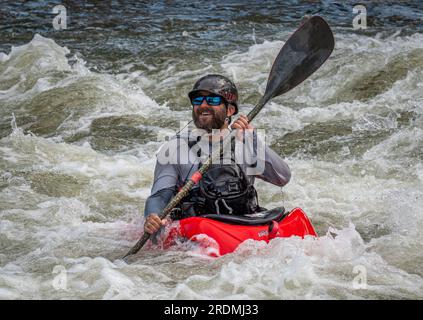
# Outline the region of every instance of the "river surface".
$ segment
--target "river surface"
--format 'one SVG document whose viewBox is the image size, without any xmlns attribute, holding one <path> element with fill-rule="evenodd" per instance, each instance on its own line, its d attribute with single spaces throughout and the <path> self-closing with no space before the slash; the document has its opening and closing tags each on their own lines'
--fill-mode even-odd
<svg viewBox="0 0 423 320">
<path fill-rule="evenodd" d="M 0 3 L 0 299 L 423 299 L 423 6 L 421 1 L 361 1 L 367 8 L 367 29 L 353 30 L 354 2 L 312 1 L 198 1 L 191 3 L 172 1 L 90 1 L 62 1 L 67 13 L 67 29 L 54 30 L 52 22 L 57 14 L 52 11 L 57 1 L 6 1 Z M 247 241 L 235 253 L 211 259 L 194 245 L 185 243 L 167 250 L 149 244 L 127 263 L 119 259 L 142 235 L 144 205 L 152 184 L 156 152 L 163 141 L 160 137 L 174 133 L 182 122 L 191 120 L 191 111 L 187 95 L 195 80 L 208 73 L 221 73 L 235 80 L 240 91 L 241 113 L 247 114 L 263 92 L 273 59 L 305 14 L 318 14 L 327 19 L 335 34 L 336 46 L 331 58 L 311 77 L 295 89 L 269 103 L 254 121 L 255 127 L 266 130 L 266 142 L 287 161 L 292 171 L 291 182 L 282 189 L 260 181 L 256 183 L 261 205 L 267 207 L 301 208 L 308 214 L 320 237 L 276 239 L 268 243 Z"/>
</svg>

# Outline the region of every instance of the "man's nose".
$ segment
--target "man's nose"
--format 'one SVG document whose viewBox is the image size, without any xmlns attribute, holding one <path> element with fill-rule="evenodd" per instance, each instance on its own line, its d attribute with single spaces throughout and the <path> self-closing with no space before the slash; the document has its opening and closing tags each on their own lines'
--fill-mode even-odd
<svg viewBox="0 0 423 320">
<path fill-rule="evenodd" d="M 207 99 L 203 99 L 202 103 L 201 103 L 200 107 L 208 107 L 209 106 L 206 100 Z"/>
</svg>

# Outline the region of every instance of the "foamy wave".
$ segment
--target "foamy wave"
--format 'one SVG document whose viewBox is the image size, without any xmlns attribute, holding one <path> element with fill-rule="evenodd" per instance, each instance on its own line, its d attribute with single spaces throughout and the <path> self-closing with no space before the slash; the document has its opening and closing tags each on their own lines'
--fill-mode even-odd
<svg viewBox="0 0 423 320">
<path fill-rule="evenodd" d="M 29 44 L 13 48 L 9 55 L 3 55 L 2 61 L 0 65 L 0 104 L 4 106 L 0 112 L 2 117 L 6 119 L 14 112 L 18 122 L 23 126 L 36 134 L 66 138 L 77 135 L 82 135 L 89 133 L 89 126 L 94 119 L 107 115 L 117 115 L 132 114 L 148 117 L 154 111 L 158 116 L 167 114 L 168 107 L 159 105 L 144 93 L 141 88 L 129 88 L 113 76 L 91 72 L 84 66 L 85 62 L 80 58 L 74 56 L 72 65 L 67 57 L 69 50 L 56 44 L 53 40 L 36 35 Z M 31 115 L 31 120 L 27 121 L 27 114 Z"/>
</svg>

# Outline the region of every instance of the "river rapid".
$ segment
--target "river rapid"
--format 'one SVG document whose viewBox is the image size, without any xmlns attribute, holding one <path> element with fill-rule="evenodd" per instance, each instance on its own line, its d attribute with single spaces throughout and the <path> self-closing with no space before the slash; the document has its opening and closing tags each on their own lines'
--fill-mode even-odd
<svg viewBox="0 0 423 320">
<path fill-rule="evenodd" d="M 367 30 L 353 30 L 353 2 L 277 1 L 259 2 L 227 1 L 223 4 L 200 1 L 190 4 L 173 1 L 136 2 L 104 1 L 63 1 L 68 16 L 67 29 L 55 31 L 52 25 L 54 1 L 1 1 L 0 15 L 0 299 L 423 299 L 423 8 L 420 2 L 363 1 L 368 13 Z M 292 91 L 271 101 L 254 120 L 255 127 L 265 130 L 267 143 L 286 160 L 292 171 L 292 180 L 282 189 L 261 181 L 256 182 L 261 205 L 267 207 L 303 208 L 316 228 L 319 237 L 275 239 L 268 243 L 246 241 L 236 252 L 217 258 L 209 258 L 193 244 L 183 243 L 166 251 L 149 244 L 127 263 L 120 259 L 142 234 L 144 204 L 152 185 L 156 153 L 166 135 L 171 135 L 192 117 L 187 93 L 198 78 L 208 73 L 222 73 L 235 81 L 240 91 L 241 113 L 246 114 L 263 93 L 273 59 L 305 14 L 318 14 L 326 18 L 334 31 L 336 46 L 331 58 L 311 77 Z"/>
</svg>

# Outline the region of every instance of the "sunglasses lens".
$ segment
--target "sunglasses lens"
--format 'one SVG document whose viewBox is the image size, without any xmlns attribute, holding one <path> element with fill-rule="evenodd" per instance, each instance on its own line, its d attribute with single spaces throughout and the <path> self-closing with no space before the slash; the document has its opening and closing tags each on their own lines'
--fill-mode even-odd
<svg viewBox="0 0 423 320">
<path fill-rule="evenodd" d="M 204 99 L 205 99 L 208 105 L 213 106 L 217 106 L 221 104 L 223 100 L 221 97 L 217 96 L 198 96 L 194 98 L 193 98 L 191 102 L 193 106 L 197 105 L 201 105 Z"/>
<path fill-rule="evenodd" d="M 217 96 L 207 96 L 206 99 L 207 103 L 212 106 L 217 106 L 221 104 L 221 99 L 222 101 L 221 97 Z"/>
<path fill-rule="evenodd" d="M 204 97 L 202 96 L 198 96 L 200 97 L 196 97 L 192 99 L 192 104 L 195 105 L 201 105 L 203 100 L 204 100 Z"/>
</svg>

